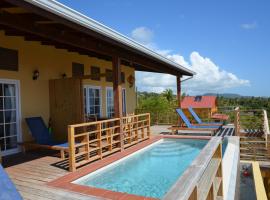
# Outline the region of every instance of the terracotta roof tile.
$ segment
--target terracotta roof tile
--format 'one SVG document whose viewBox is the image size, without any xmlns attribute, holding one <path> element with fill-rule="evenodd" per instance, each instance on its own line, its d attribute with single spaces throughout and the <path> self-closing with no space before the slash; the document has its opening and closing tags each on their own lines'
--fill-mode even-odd
<svg viewBox="0 0 270 200">
<path fill-rule="evenodd" d="M 216 96 L 186 96 L 182 101 L 181 106 L 182 108 L 186 108 L 190 107 L 195 108 L 212 108 L 216 106 Z M 195 101 L 196 99 L 197 97 L 197 101 Z"/>
</svg>

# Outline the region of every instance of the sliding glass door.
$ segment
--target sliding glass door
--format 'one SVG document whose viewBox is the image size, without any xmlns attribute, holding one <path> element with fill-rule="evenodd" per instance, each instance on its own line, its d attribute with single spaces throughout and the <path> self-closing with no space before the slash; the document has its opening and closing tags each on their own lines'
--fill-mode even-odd
<svg viewBox="0 0 270 200">
<path fill-rule="evenodd" d="M 4 80 L 0 79 L 0 143 L 2 155 L 7 155 L 13 153 L 18 152 L 18 147 L 17 143 L 20 139 L 21 133 L 20 135 L 19 114 L 20 113 L 19 102 L 18 81 L 6 80 Z"/>
</svg>

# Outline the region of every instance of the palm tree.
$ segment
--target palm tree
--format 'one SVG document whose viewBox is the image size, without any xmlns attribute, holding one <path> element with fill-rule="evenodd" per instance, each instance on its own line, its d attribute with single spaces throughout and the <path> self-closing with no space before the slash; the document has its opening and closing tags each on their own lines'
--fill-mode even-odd
<svg viewBox="0 0 270 200">
<path fill-rule="evenodd" d="M 173 101 L 174 97 L 172 89 L 165 89 L 167 90 L 163 91 L 162 95 L 167 99 L 167 101 L 171 103 Z"/>
</svg>

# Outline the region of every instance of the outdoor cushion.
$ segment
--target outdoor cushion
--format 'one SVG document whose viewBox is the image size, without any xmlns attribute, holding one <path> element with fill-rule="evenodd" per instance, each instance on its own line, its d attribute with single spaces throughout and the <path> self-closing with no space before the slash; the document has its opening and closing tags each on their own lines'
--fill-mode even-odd
<svg viewBox="0 0 270 200">
<path fill-rule="evenodd" d="M 197 122 L 199 124 L 215 124 L 213 125 L 218 124 L 216 125 L 220 124 L 219 125 L 222 123 L 218 122 L 203 122 L 197 114 L 193 109 L 192 107 L 188 107 L 188 109 L 189 111 Z"/>
<path fill-rule="evenodd" d="M 27 118 L 25 119 L 28 126 L 33 137 L 38 144 L 45 145 L 53 145 L 53 143 L 54 143 L 50 133 L 43 120 L 41 117 L 30 117 L 32 118 Z"/>
<path fill-rule="evenodd" d="M 217 129 L 221 127 L 219 126 L 207 126 L 199 125 L 201 126 L 192 125 L 189 120 L 183 112 L 182 109 L 178 108 L 177 110 L 176 108 L 176 111 L 178 114 L 182 119 L 188 128 L 192 128 L 196 129 L 196 128 L 200 129 L 198 128 L 203 129 L 207 129 L 211 128 L 215 129 L 215 128 Z"/>
<path fill-rule="evenodd" d="M 22 198 L 18 191 L 17 190 L 15 186 L 8 176 L 8 175 L 4 170 L 1 164 L 0 165 L 0 199 L 7 200 L 22 200 Z"/>
</svg>

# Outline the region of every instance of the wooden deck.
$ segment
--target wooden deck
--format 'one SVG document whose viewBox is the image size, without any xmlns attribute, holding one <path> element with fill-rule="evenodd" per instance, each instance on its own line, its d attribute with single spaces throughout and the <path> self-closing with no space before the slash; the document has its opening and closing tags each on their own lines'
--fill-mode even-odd
<svg viewBox="0 0 270 200">
<path fill-rule="evenodd" d="M 69 200 L 85 200 L 98 199 L 95 197 L 87 196 L 80 194 L 67 191 L 50 187 L 45 184 L 64 175 L 68 174 L 68 172 L 65 168 L 67 163 L 61 161 L 59 158 L 45 152 L 33 152 L 25 154 L 19 154 L 5 158 L 3 162 L 5 169 L 16 186 L 23 198 L 27 200 L 58 200 L 62 199 Z"/>
<path fill-rule="evenodd" d="M 234 125 L 225 125 L 214 135 L 216 136 L 223 137 L 230 136 L 234 136 L 235 134 L 235 132 Z M 171 134 L 171 131 L 167 128 L 172 127 L 169 125 L 154 125 L 156 126 L 151 126 L 151 129 L 152 133 L 157 134 Z M 177 131 L 182 135 L 203 135 L 204 133 L 208 136 L 207 131 L 199 131 L 195 129 L 194 130 L 182 131 Z"/>
</svg>

